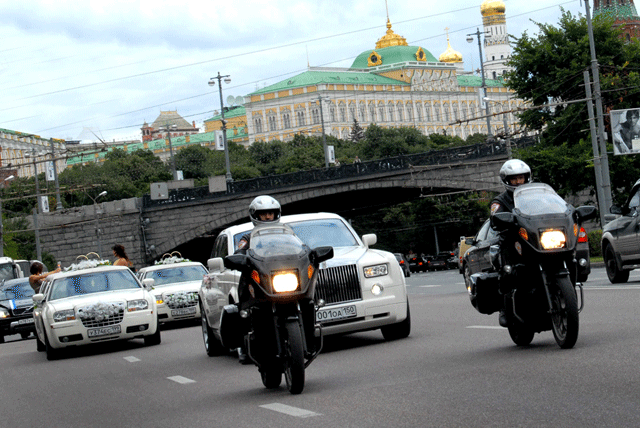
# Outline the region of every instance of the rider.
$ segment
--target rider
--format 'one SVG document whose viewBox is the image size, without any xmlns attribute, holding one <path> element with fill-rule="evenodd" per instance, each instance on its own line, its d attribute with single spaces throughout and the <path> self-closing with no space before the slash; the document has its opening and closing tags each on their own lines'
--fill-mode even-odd
<svg viewBox="0 0 640 428">
<path fill-rule="evenodd" d="M 255 228 L 260 225 L 279 222 L 281 215 L 281 207 L 278 201 L 272 197 L 267 195 L 263 195 L 255 198 L 251 203 L 249 207 L 249 217 Z M 240 307 L 251 298 L 248 288 L 249 279 L 243 274 L 240 279 L 238 287 L 238 295 L 239 299 L 238 306 Z M 250 239 L 251 231 L 249 231 L 239 240 L 235 254 L 245 254 L 250 246 Z M 240 364 L 249 364 L 251 363 L 243 347 L 237 349 Z"/>
<path fill-rule="evenodd" d="M 518 159 L 511 159 L 504 163 L 499 172 L 500 178 L 504 185 L 506 190 L 493 199 L 490 206 L 492 217 L 495 213 L 502 212 L 512 212 L 514 205 L 513 191 L 519 186 L 531 182 L 531 169 L 526 163 Z M 503 327 L 508 327 L 508 322 L 503 305 L 499 315 L 499 324 Z M 501 249 L 506 246 L 503 241 L 503 236 L 501 235 L 499 244 Z M 505 296 L 505 305 L 506 303 L 506 294 Z"/>
</svg>

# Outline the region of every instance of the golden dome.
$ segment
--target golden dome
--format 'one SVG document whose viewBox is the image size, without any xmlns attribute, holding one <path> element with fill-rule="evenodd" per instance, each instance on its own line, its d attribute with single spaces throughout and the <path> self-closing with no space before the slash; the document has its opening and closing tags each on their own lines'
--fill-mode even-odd
<svg viewBox="0 0 640 428">
<path fill-rule="evenodd" d="M 481 12 L 482 16 L 487 16 L 499 14 L 505 14 L 505 5 L 503 1 L 499 0 L 485 0 L 481 5 Z"/>
<path fill-rule="evenodd" d="M 405 38 L 394 33 L 391 29 L 391 24 L 388 18 L 387 23 L 387 29 L 386 34 L 377 41 L 376 45 L 376 49 L 379 49 L 392 46 L 408 46 Z"/>
<path fill-rule="evenodd" d="M 448 35 L 447 37 L 447 42 L 448 46 L 446 50 L 439 57 L 439 62 L 452 63 L 462 63 L 462 55 L 451 47 Z"/>
</svg>

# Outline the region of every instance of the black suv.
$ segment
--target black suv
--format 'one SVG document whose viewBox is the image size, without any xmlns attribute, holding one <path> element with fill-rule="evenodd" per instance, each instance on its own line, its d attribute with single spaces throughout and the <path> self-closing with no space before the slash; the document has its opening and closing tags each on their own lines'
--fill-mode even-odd
<svg viewBox="0 0 640 428">
<path fill-rule="evenodd" d="M 607 275 L 611 283 L 623 283 L 628 281 L 630 271 L 640 265 L 640 179 L 634 185 L 626 202 L 623 206 L 612 205 L 610 212 L 621 216 L 604 225 L 601 245 Z"/>
<path fill-rule="evenodd" d="M 19 334 L 26 339 L 33 331 L 35 334 L 35 328 L 33 316 L 33 308 L 34 304 L 32 298 L 34 292 L 29 283 L 29 277 L 0 281 L 0 343 L 4 343 L 4 336 Z"/>
</svg>

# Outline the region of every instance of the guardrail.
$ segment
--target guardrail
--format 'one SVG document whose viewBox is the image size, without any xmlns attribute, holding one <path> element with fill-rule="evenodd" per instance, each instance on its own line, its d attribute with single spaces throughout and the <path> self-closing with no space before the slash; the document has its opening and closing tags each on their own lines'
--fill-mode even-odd
<svg viewBox="0 0 640 428">
<path fill-rule="evenodd" d="M 500 155 L 507 155 L 507 147 L 503 141 L 490 143 L 457 147 L 416 154 L 406 155 L 342 165 L 335 167 L 307 170 L 284 174 L 261 177 L 227 183 L 227 191 L 210 193 L 208 186 L 171 190 L 167 199 L 161 200 L 151 200 L 149 193 L 143 196 L 143 208 L 162 206 L 169 204 L 205 199 L 215 199 L 231 194 L 246 193 L 279 189 L 313 183 L 330 181 L 376 174 L 385 172 L 405 170 L 413 166 L 423 166 L 456 163 Z M 536 141 L 534 137 L 524 137 L 511 144 L 512 149 L 533 146 Z"/>
</svg>

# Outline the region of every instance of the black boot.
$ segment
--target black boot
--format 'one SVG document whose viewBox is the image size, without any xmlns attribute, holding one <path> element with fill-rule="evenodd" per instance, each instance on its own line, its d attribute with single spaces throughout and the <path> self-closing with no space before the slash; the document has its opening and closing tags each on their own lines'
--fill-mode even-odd
<svg viewBox="0 0 640 428">
<path fill-rule="evenodd" d="M 506 314 L 504 310 L 500 310 L 499 317 L 499 322 L 500 326 L 504 327 L 508 327 L 508 320 Z"/>
</svg>

